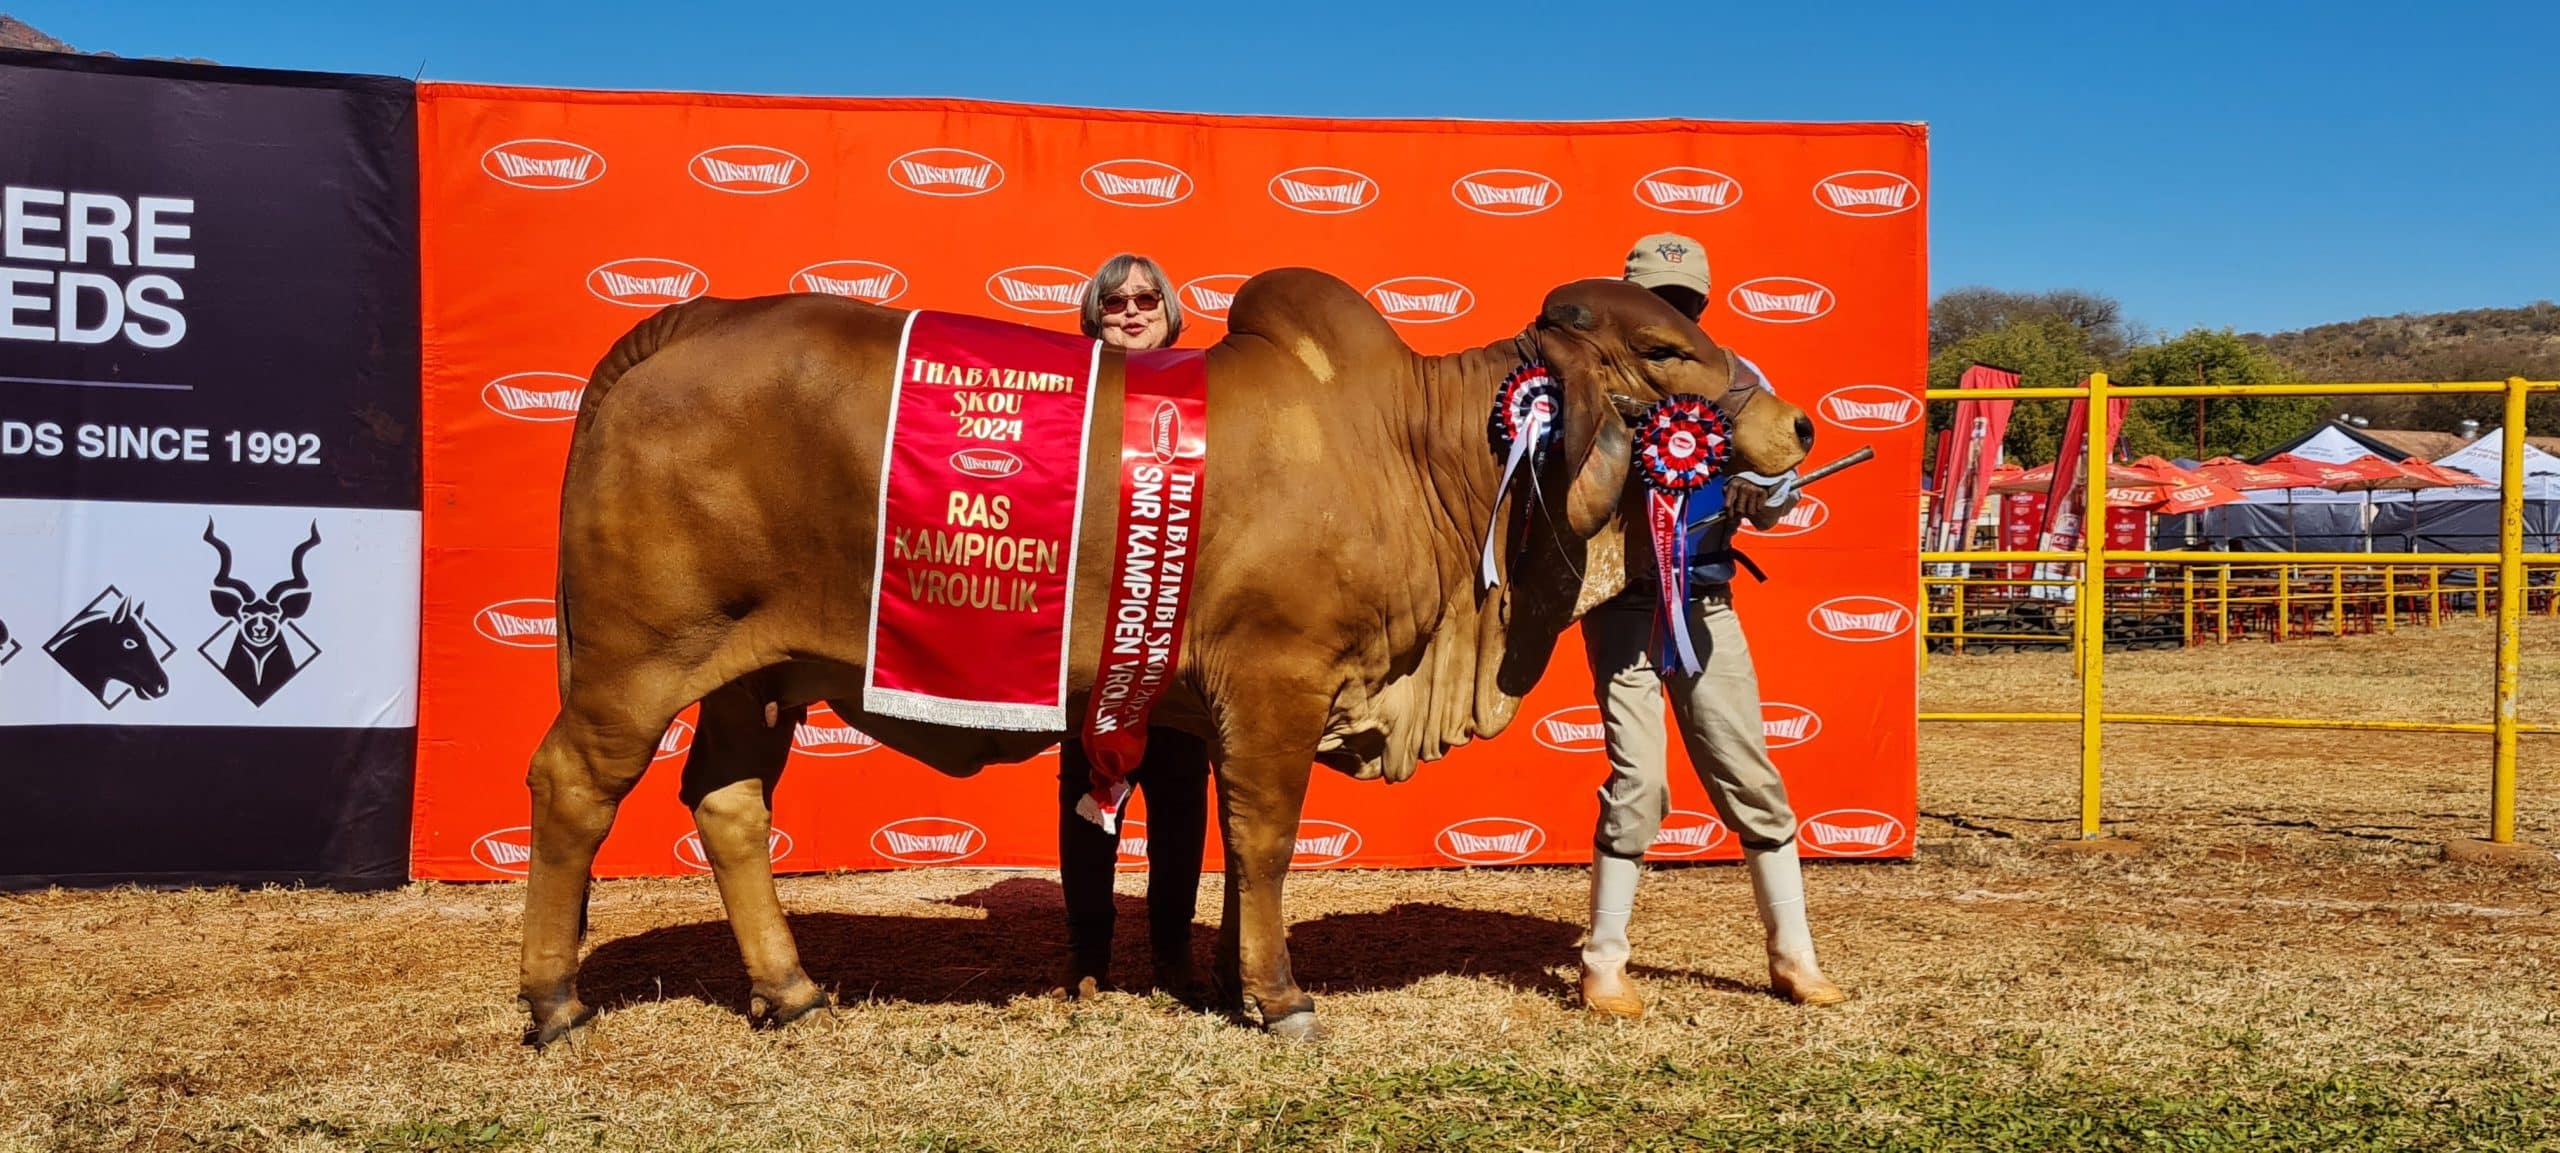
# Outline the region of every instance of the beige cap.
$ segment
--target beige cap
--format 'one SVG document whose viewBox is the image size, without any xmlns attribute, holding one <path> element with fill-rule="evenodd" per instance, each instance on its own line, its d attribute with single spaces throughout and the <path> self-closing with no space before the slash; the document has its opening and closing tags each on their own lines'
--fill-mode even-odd
<svg viewBox="0 0 2560 1153">
<path fill-rule="evenodd" d="M 1680 234 L 1664 232 L 1648 235 L 1637 241 L 1626 256 L 1625 279 L 1649 289 L 1665 285 L 1679 285 L 1693 289 L 1702 295 L 1709 295 L 1711 282 L 1708 257 L 1703 245 L 1694 239 Z"/>
</svg>

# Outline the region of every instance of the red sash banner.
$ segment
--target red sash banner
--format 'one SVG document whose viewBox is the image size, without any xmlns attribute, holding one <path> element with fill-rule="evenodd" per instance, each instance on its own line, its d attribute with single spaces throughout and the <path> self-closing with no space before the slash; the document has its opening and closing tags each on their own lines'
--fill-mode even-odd
<svg viewBox="0 0 2560 1153">
<path fill-rule="evenodd" d="M 1078 814 L 1115 833 L 1129 787 L 1124 780 L 1144 759 L 1148 715 L 1175 672 L 1193 586 L 1195 535 L 1202 498 L 1207 441 L 1206 354 L 1197 350 L 1152 350 L 1128 354 L 1125 366 L 1125 395 L 1115 554 L 1100 665 L 1083 734 L 1094 785 L 1078 805 Z"/>
<path fill-rule="evenodd" d="M 881 484 L 865 707 L 884 715 L 953 726 L 1029 730 L 1065 728 L 1065 671 L 1092 388 L 1101 342 L 979 317 L 919 309 L 908 316 L 901 340 Z"/>
</svg>

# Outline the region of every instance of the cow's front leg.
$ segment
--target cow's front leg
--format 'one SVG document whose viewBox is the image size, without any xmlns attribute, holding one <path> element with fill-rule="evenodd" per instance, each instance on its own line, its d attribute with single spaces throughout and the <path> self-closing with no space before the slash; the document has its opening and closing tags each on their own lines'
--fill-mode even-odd
<svg viewBox="0 0 2560 1153">
<path fill-rule="evenodd" d="M 1217 765 L 1226 883 L 1217 965 L 1221 983 L 1250 1001 L 1266 1031 L 1293 1039 L 1316 1039 L 1319 1035 L 1313 999 L 1296 985 L 1288 957 L 1283 889 L 1292 856 L 1314 753 L 1312 741 L 1301 748 L 1291 741 L 1289 750 L 1232 756 Z"/>
</svg>

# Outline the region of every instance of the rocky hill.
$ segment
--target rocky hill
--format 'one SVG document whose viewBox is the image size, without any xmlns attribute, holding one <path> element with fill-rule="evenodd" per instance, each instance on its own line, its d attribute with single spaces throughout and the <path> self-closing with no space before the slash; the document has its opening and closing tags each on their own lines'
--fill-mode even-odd
<svg viewBox="0 0 2560 1153">
<path fill-rule="evenodd" d="M 103 57 L 116 57 L 117 53 L 102 51 L 83 53 L 78 49 L 41 31 L 10 15 L 0 12 L 0 48 L 82 54 Z M 199 64 L 213 64 L 217 61 L 199 57 L 145 57 L 141 59 L 166 60 Z"/>
<path fill-rule="evenodd" d="M 2560 379 L 2560 305 L 2544 301 L 2522 307 L 2374 317 L 2272 334 L 2248 334 L 2243 338 L 2274 353 L 2308 382 L 2496 380 L 2518 375 L 2537 380 Z M 2466 417 L 2494 425 L 2498 400 L 2487 396 L 2405 396 L 2358 398 L 2337 407 L 2367 418 L 2373 426 L 2453 432 Z M 2539 430 L 2560 416 L 2560 397 L 2540 396 L 2531 403 L 2532 422 Z"/>
<path fill-rule="evenodd" d="M 0 48 L 61 52 L 77 52 L 71 46 L 51 37 L 11 16 L 0 14 Z"/>
</svg>

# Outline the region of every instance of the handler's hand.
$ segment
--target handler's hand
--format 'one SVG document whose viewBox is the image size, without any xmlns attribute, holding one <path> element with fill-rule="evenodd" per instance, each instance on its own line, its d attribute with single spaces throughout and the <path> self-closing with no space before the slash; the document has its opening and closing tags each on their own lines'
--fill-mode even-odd
<svg viewBox="0 0 2560 1153">
<path fill-rule="evenodd" d="M 1739 473 L 1728 480 L 1726 502 L 1733 515 L 1766 530 L 1792 503 L 1796 492 L 1796 474 L 1790 470 L 1775 478 L 1765 478 L 1753 473 Z"/>
<path fill-rule="evenodd" d="M 1734 478 L 1727 483 L 1726 504 L 1733 517 L 1742 520 L 1756 520 L 1769 498 L 1769 491 L 1756 484 Z"/>
</svg>

